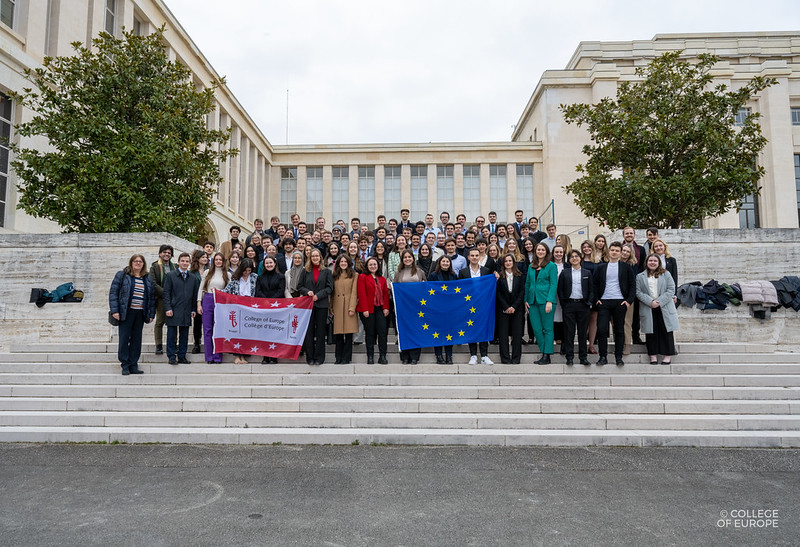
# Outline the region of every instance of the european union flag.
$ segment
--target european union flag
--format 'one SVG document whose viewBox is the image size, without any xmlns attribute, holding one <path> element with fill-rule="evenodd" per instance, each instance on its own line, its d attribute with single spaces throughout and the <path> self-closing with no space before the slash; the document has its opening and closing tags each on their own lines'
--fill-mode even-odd
<svg viewBox="0 0 800 547">
<path fill-rule="evenodd" d="M 423 347 L 430 347 L 489 341 L 494 338 L 496 282 L 495 276 L 487 275 L 476 278 L 445 282 L 393 283 L 393 289 L 396 313 L 399 346 L 401 350 Z"/>
</svg>

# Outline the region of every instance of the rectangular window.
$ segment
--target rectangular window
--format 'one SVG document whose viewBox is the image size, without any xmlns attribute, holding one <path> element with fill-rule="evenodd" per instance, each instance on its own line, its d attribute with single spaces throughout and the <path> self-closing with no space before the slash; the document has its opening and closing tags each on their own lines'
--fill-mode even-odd
<svg viewBox="0 0 800 547">
<path fill-rule="evenodd" d="M 384 169 L 384 209 L 382 212 L 389 218 L 396 217 L 402 207 L 401 194 L 401 166 L 386 166 Z"/>
<path fill-rule="evenodd" d="M 280 218 L 287 219 L 297 212 L 297 167 L 291 167 L 289 168 L 281 168 L 281 186 L 280 209 Z"/>
<path fill-rule="evenodd" d="M 800 108 L 791 108 L 791 121 L 793 126 L 800 126 Z"/>
<path fill-rule="evenodd" d="M 12 103 L 9 97 L 0 92 L 0 228 L 5 226 L 6 207 L 8 200 L 8 179 L 10 155 L 9 145 L 11 129 Z"/>
<path fill-rule="evenodd" d="M 358 215 L 361 220 L 362 224 L 366 224 L 373 225 L 376 217 L 375 208 L 375 167 L 358 167 Z"/>
<path fill-rule="evenodd" d="M 137 18 L 135 16 L 134 18 L 133 27 L 133 31 L 136 36 L 142 36 L 143 34 L 143 22 Z"/>
<path fill-rule="evenodd" d="M 454 220 L 456 214 L 454 211 L 454 170 L 453 166 L 437 166 L 437 205 L 438 209 L 436 213 L 444 211 L 448 211 Z M 434 217 L 439 217 L 435 213 Z"/>
<path fill-rule="evenodd" d="M 495 211 L 499 222 L 508 222 L 507 200 L 508 202 L 507 194 L 506 165 L 490 165 L 490 196 L 489 205 L 491 210 Z"/>
<path fill-rule="evenodd" d="M 521 209 L 525 212 L 526 217 L 535 216 L 533 193 L 534 188 L 533 183 L 533 164 L 516 165 L 517 204 L 516 208 Z"/>
<path fill-rule="evenodd" d="M 427 175 L 427 165 L 420 166 L 411 166 L 411 195 L 410 220 L 415 222 L 423 219 L 427 213 L 428 205 L 427 195 L 428 190 Z"/>
<path fill-rule="evenodd" d="M 333 176 L 332 181 L 333 200 L 332 205 L 332 223 L 340 219 L 345 220 L 346 224 L 349 225 L 349 167 L 333 167 L 332 172 Z"/>
<path fill-rule="evenodd" d="M 800 222 L 800 155 L 794 154 L 794 169 L 795 177 L 796 193 L 796 197 L 798 212 L 798 219 Z"/>
<path fill-rule="evenodd" d="M 0 0 L 0 22 L 1 22 L 10 28 L 13 28 L 15 6 L 16 0 Z"/>
<path fill-rule="evenodd" d="M 116 0 L 106 0 L 105 5 L 105 20 L 104 31 L 113 36 L 114 36 L 116 27 L 115 25 L 116 7 Z"/>
<path fill-rule="evenodd" d="M 752 194 L 744 199 L 742 202 L 739 213 L 739 221 L 741 229 L 750 228 L 760 228 L 759 209 L 759 204 L 758 195 Z"/>
<path fill-rule="evenodd" d="M 751 109 L 747 107 L 743 107 L 745 108 L 740 108 L 735 116 L 734 125 L 737 126 L 743 126 L 747 118 L 751 114 Z"/>
<path fill-rule="evenodd" d="M 322 167 L 308 167 L 306 170 L 306 184 L 307 200 L 306 217 L 309 222 L 321 216 L 323 212 L 323 171 Z"/>
<path fill-rule="evenodd" d="M 480 165 L 464 165 L 463 174 L 463 192 L 464 214 L 466 215 L 468 224 L 472 224 L 475 218 L 481 214 L 480 191 Z"/>
</svg>

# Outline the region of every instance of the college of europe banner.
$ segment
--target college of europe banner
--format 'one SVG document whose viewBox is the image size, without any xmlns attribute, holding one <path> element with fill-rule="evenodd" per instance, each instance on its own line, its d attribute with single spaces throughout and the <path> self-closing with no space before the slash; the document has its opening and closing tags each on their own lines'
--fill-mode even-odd
<svg viewBox="0 0 800 547">
<path fill-rule="evenodd" d="M 489 341 L 494 339 L 496 279 L 492 274 L 475 278 L 445 282 L 394 283 L 392 288 L 395 302 L 398 334 L 398 343 L 401 350 L 423 347 L 430 347 Z"/>
<path fill-rule="evenodd" d="M 295 298 L 257 298 L 233 295 L 215 290 L 214 328 L 213 333 L 215 353 L 236 353 L 280 358 L 297 359 L 304 341 L 310 318 L 313 304 L 313 297 L 306 296 Z"/>
</svg>

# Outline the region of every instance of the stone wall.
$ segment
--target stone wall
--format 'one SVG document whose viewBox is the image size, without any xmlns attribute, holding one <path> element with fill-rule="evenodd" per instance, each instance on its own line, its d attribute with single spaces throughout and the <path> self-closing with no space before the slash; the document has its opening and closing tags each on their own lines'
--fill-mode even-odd
<svg viewBox="0 0 800 547">
<path fill-rule="evenodd" d="M 158 258 L 158 247 L 165 243 L 173 246 L 177 254 L 197 248 L 190 242 L 167 233 L 110 233 L 106 234 L 0 234 L 0 271 L 4 280 L 0 287 L 0 351 L 8 351 L 10 344 L 17 344 L 62 341 L 110 341 L 114 329 L 107 323 L 108 297 L 111 282 L 116 272 L 125 267 L 133 254 L 142 253 L 149 264 Z M 32 288 L 45 288 L 51 291 L 64 282 L 73 282 L 76 288 L 86 292 L 82 303 L 50 303 L 41 308 L 29 302 Z M 147 333 L 152 332 L 152 326 L 146 326 Z M 151 336 L 145 338 L 150 344 Z"/>
<path fill-rule="evenodd" d="M 7 351 L 10 344 L 56 341 L 110 341 L 114 330 L 107 324 L 108 292 L 113 275 L 126 265 L 131 255 L 138 252 L 144 254 L 149 263 L 156 259 L 159 245 L 169 243 L 178 252 L 195 249 L 192 243 L 165 233 L 140 234 L 0 234 L 0 269 L 5 281 L 0 287 L 0 351 Z M 662 236 L 678 262 L 680 283 L 713 279 L 729 283 L 747 280 L 778 279 L 784 275 L 800 275 L 800 229 L 725 230 L 664 230 Z M 681 327 L 675 338 L 681 342 L 740 342 L 773 344 L 780 351 L 800 351 L 800 314 L 790 309 L 781 309 L 766 321 L 750 318 L 747 306 L 730 307 L 723 311 L 679 308 Z M 68 280 L 87 293 L 83 303 L 47 304 L 41 309 L 29 302 L 31 288 L 42 287 L 51 290 Z M 152 326 L 146 326 L 145 341 L 151 343 Z M 621 238 L 619 232 L 608 236 L 608 242 Z M 645 241 L 644 232 L 639 232 L 636 241 Z"/>
</svg>

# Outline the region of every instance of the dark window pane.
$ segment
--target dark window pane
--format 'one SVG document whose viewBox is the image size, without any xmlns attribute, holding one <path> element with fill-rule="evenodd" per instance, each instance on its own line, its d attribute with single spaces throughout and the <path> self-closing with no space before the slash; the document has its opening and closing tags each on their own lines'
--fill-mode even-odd
<svg viewBox="0 0 800 547">
<path fill-rule="evenodd" d="M 10 122 L 11 114 L 12 102 L 8 96 L 0 92 L 0 117 Z"/>
<path fill-rule="evenodd" d="M 8 173 L 9 148 L 4 147 L 0 147 L 0 172 L 4 173 Z"/>
</svg>

